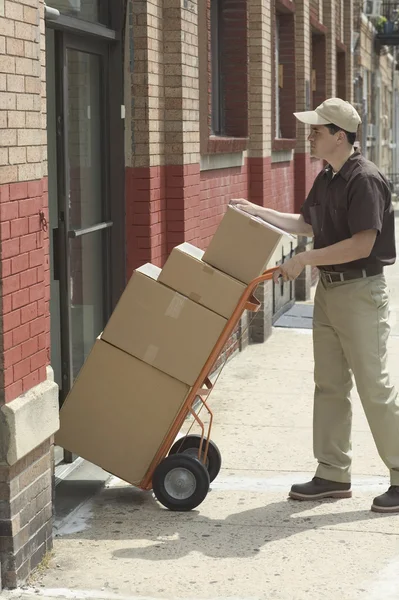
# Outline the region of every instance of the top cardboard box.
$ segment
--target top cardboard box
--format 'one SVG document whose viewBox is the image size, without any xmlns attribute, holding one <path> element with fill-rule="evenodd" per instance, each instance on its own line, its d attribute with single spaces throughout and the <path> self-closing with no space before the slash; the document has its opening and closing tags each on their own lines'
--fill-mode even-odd
<svg viewBox="0 0 399 600">
<path fill-rule="evenodd" d="M 160 269 L 150 264 L 146 264 L 134 272 L 102 335 L 103 340 L 188 385 L 193 385 L 198 377 L 226 324 L 227 320 L 158 282 Z"/>
<path fill-rule="evenodd" d="M 225 214 L 203 257 L 204 262 L 242 282 L 248 284 L 265 270 L 283 234 L 293 237 L 281 230 L 232 206 L 228 206 Z"/>
<path fill-rule="evenodd" d="M 230 318 L 246 288 L 244 284 L 234 279 L 222 272 L 203 262 L 202 258 L 204 254 L 202 250 L 188 243 L 183 243 L 173 249 L 159 276 L 158 281 L 214 312 L 228 319 Z"/>
</svg>

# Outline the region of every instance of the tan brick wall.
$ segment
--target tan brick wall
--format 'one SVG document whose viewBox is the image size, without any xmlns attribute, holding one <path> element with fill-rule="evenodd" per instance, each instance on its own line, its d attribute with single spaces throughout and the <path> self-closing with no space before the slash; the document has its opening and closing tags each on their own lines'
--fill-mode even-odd
<svg viewBox="0 0 399 600">
<path fill-rule="evenodd" d="M 300 111 L 311 110 L 311 37 L 309 24 L 310 14 L 310 5 L 309 0 L 300 0 L 296 2 L 296 41 L 297 49 L 296 53 L 297 65 L 297 80 L 296 84 L 297 110 Z M 307 138 L 309 131 L 309 127 L 299 122 L 297 124 L 297 138 L 296 153 L 309 153 L 310 147 Z"/>
<path fill-rule="evenodd" d="M 0 184 L 27 181 L 39 179 L 46 174 L 45 153 L 46 136 L 45 73 L 45 50 L 44 19 L 39 20 L 39 14 L 43 15 L 44 5 L 43 0 L 26 0 L 22 3 L 18 1 L 4 0 L 4 15 L 0 17 L 0 108 L 1 116 L 0 125 L 2 129 L 0 133 L 1 158 L 0 163 Z"/>
<path fill-rule="evenodd" d="M 311 16 L 315 18 L 317 21 L 321 22 L 320 8 L 320 4 L 319 0 L 310 0 L 310 12 Z"/>
<path fill-rule="evenodd" d="M 165 100 L 165 163 L 170 164 L 194 164 L 199 162 L 200 154 L 200 134 L 199 125 L 200 119 L 199 96 L 198 24 L 198 9 L 196 0 L 165 0 L 163 14 L 164 55 L 163 54 L 164 70 Z"/>
<path fill-rule="evenodd" d="M 344 28 L 345 10 L 345 6 L 346 0 L 335 0 L 335 23 L 336 39 L 341 42 L 344 42 Z"/>
<path fill-rule="evenodd" d="M 199 112 L 199 80 L 201 76 L 198 63 L 198 53 L 204 71 L 207 48 L 202 39 L 206 34 L 206 18 L 205 3 L 199 5 L 197 0 L 165 0 L 162 6 L 161 0 L 137 1 L 131 3 L 129 62 L 128 75 L 132 80 L 126 100 L 128 117 L 131 106 L 131 131 L 129 118 L 127 125 L 127 165 L 135 167 L 155 166 L 169 164 L 192 164 L 199 161 L 199 141 L 200 131 L 203 138 L 202 149 L 205 145 L 207 114 Z M 274 99 L 273 88 L 273 69 L 274 51 L 272 34 L 274 3 L 261 0 L 247 0 L 248 28 L 249 104 L 249 132 L 248 157 L 271 157 L 273 139 L 272 110 Z M 328 27 L 326 71 L 328 96 L 336 94 L 336 37 L 349 44 L 351 33 L 351 0 L 346 3 L 339 0 L 295 0 L 296 41 L 296 108 L 301 111 L 311 107 L 311 39 L 309 23 L 311 14 Z M 306 127 L 298 124 L 297 137 L 297 153 L 309 152 Z M 208 91 L 202 81 L 201 92 L 201 105 L 205 105 Z M 346 76 L 348 84 L 352 77 L 350 48 Z M 198 43 L 198 26 L 201 31 L 201 39 Z"/>
<path fill-rule="evenodd" d="M 374 39 L 375 33 L 373 28 L 368 21 L 362 20 L 361 23 L 359 45 L 360 43 L 360 65 L 370 71 L 372 71 L 374 67 L 373 63 L 374 59 Z"/>
<path fill-rule="evenodd" d="M 328 29 L 326 40 L 326 54 L 327 58 L 326 79 L 326 87 L 327 97 L 336 97 L 336 43 L 336 16 L 337 18 L 336 3 L 341 0 L 324 0 L 324 19 L 323 23 Z"/>
<path fill-rule="evenodd" d="M 125 100 L 127 108 L 126 119 L 128 125 L 126 141 L 126 158 L 128 166 L 137 167 L 158 166 L 163 164 L 164 122 L 164 77 L 163 54 L 163 21 L 162 0 L 140 0 L 128 3 L 127 33 L 127 44 L 125 78 L 126 93 Z"/>
<path fill-rule="evenodd" d="M 354 98 L 354 87 L 353 83 L 354 77 L 354 65 L 352 49 L 352 33 L 354 26 L 354 9 L 353 0 L 346 0 L 344 3 L 344 23 L 343 40 L 346 46 L 347 55 L 346 56 L 346 98 L 349 102 L 353 102 Z"/>
<path fill-rule="evenodd" d="M 128 41 L 125 72 L 128 84 L 126 94 L 127 116 L 128 120 L 126 152 L 128 166 L 136 167 L 159 166 L 166 164 L 191 164 L 199 161 L 199 78 L 198 55 L 198 25 L 197 2 L 193 0 L 168 0 L 164 2 L 160 0 L 139 1 L 129 2 Z"/>
<path fill-rule="evenodd" d="M 272 116 L 271 110 L 272 106 L 272 69 L 271 64 L 274 56 L 271 46 L 271 24 L 270 3 L 266 3 L 262 0 L 248 0 L 248 25 L 250 33 L 248 37 L 249 83 L 249 148 L 248 153 L 249 157 L 271 157 L 272 130 L 271 128 Z"/>
</svg>

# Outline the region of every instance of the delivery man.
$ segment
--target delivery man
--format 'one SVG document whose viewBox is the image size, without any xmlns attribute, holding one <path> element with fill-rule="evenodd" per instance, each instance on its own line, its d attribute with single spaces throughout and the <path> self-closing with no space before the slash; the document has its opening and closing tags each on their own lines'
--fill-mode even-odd
<svg viewBox="0 0 399 600">
<path fill-rule="evenodd" d="M 314 237 L 314 249 L 298 254 L 283 264 L 275 274 L 275 282 L 280 276 L 285 281 L 296 280 L 306 265 L 318 267 L 320 275 L 315 298 L 313 331 L 315 370 L 314 423 L 314 454 L 318 462 L 315 477 L 309 482 L 292 486 L 289 497 L 299 500 L 351 497 L 351 437 L 352 407 L 350 397 L 352 386 L 352 373 L 379 453 L 390 472 L 391 485 L 387 491 L 373 500 L 372 510 L 385 513 L 399 513 L 399 397 L 390 381 L 387 369 L 388 315 L 388 294 L 383 268 L 396 262 L 394 216 L 389 185 L 376 166 L 353 148 L 361 119 L 352 105 L 340 99 L 330 98 L 311 112 L 294 113 L 297 119 L 311 126 L 309 138 L 312 155 L 329 163 L 318 176 L 299 214 L 286 214 L 255 205 L 245 200 L 233 200 L 236 206 L 289 232 Z"/>
</svg>

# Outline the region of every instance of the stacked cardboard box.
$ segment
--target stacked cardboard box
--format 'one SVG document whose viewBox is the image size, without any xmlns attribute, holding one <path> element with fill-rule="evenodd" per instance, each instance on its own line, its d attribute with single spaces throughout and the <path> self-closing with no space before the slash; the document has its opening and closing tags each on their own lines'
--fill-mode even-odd
<svg viewBox="0 0 399 600">
<path fill-rule="evenodd" d="M 161 270 L 152 265 L 145 265 L 135 271 L 104 331 L 101 339 L 186 384 L 193 385 L 226 324 L 226 319 L 205 308 L 179 293 L 157 281 Z"/>
<path fill-rule="evenodd" d="M 100 466 L 105 470 L 132 484 L 139 485 L 146 473 L 159 447 L 182 406 L 189 391 L 189 386 L 169 376 L 107 343 L 98 338 L 61 410 L 61 427 L 56 436 L 57 444 Z"/>
<path fill-rule="evenodd" d="M 262 273 L 281 236 L 280 232 L 238 210 L 229 207 L 206 253 L 188 243 L 182 244 L 173 250 L 162 271 L 153 265 L 147 264 L 136 270 L 130 280 L 101 337 L 97 340 L 76 381 L 61 411 L 61 428 L 56 438 L 56 443 L 129 482 L 138 485 L 145 475 L 154 457 L 169 431 L 222 332 L 250 281 Z"/>
<path fill-rule="evenodd" d="M 246 288 L 245 284 L 234 279 L 203 261 L 204 252 L 188 243 L 184 243 L 173 249 L 159 277 L 160 282 L 226 319 L 230 318 L 233 312 Z"/>
<path fill-rule="evenodd" d="M 281 239 L 283 232 L 277 228 L 270 225 L 258 218 L 253 217 L 230 205 L 203 257 L 204 262 L 211 265 L 243 283 L 248 284 L 264 272 L 274 251 Z"/>
</svg>

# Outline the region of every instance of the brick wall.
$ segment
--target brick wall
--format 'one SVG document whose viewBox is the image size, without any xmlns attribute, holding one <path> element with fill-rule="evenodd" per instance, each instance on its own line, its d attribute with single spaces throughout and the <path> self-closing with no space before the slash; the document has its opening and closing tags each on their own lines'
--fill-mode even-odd
<svg viewBox="0 0 399 600">
<path fill-rule="evenodd" d="M 1 243 L 2 261 L 3 344 L 4 356 L 4 401 L 9 402 L 46 378 L 46 366 L 49 361 L 46 317 L 48 313 L 47 299 L 48 273 L 47 267 L 48 253 L 48 234 L 42 230 L 39 213 L 47 204 L 45 186 L 46 180 L 36 182 L 26 182 L 0 186 L 0 219 L 2 235 Z"/>
<path fill-rule="evenodd" d="M 163 30 L 162 26 L 163 12 L 161 0 L 137 1 L 128 3 L 125 78 L 126 85 L 125 100 L 127 108 L 129 134 L 126 140 L 126 213 L 127 273 L 129 277 L 133 269 L 146 262 L 160 264 L 166 252 L 166 237 L 165 225 L 166 203 L 164 191 L 164 137 L 165 129 L 164 100 L 165 92 L 172 98 L 174 91 L 173 87 L 165 88 L 163 60 Z"/>
<path fill-rule="evenodd" d="M 345 62 L 346 80 L 345 99 L 350 102 L 353 102 L 354 98 L 354 87 L 353 83 L 354 79 L 354 59 L 352 51 L 352 33 L 355 28 L 355 17 L 357 9 L 360 13 L 359 6 L 354 3 L 354 0 L 348 0 L 344 2 L 344 43 L 346 47 L 346 58 Z"/>
<path fill-rule="evenodd" d="M 311 0 L 310 3 L 310 13 L 311 17 L 320 22 L 321 22 L 319 11 L 320 7 L 320 4 L 319 0 Z"/>
<path fill-rule="evenodd" d="M 217 171 L 203 171 L 201 174 L 201 186 L 200 190 L 201 198 L 201 226 L 200 247 L 205 249 L 214 234 L 219 223 L 225 211 L 226 205 L 234 198 L 246 198 L 248 194 L 247 181 L 247 165 L 241 168 L 222 169 L 220 173 Z"/>
<path fill-rule="evenodd" d="M 326 38 L 326 54 L 327 58 L 326 77 L 326 89 L 327 97 L 336 97 L 336 64 L 337 42 L 337 18 L 338 14 L 337 10 L 337 6 L 340 0 L 324 0 L 324 6 L 323 11 L 324 19 L 323 24 L 328 28 Z"/>
<path fill-rule="evenodd" d="M 127 219 L 128 273 L 148 259 L 161 266 L 174 246 L 186 239 L 205 249 L 229 201 L 235 195 L 245 196 L 258 203 L 284 210 L 298 210 L 305 198 L 322 163 L 309 158 L 308 127 L 296 122 L 292 115 L 295 109 L 306 110 L 321 102 L 327 96 L 327 75 L 331 91 L 336 84 L 336 11 L 324 0 L 297 0 L 295 4 L 287 0 L 277 0 L 270 6 L 262 0 L 246 0 L 248 67 L 248 158 L 245 168 L 199 172 L 199 148 L 203 153 L 240 151 L 242 139 L 210 138 L 211 89 L 210 0 L 195 7 L 195 3 L 171 0 L 163 4 L 158 0 L 151 0 L 148 4 L 138 1 L 130 4 L 130 40 L 128 74 L 132 83 L 130 90 L 132 113 L 132 146 L 128 152 L 127 189 Z M 295 161 L 272 164 L 270 152 L 286 150 L 285 140 L 274 140 L 274 91 L 275 72 L 273 39 L 274 10 L 278 11 L 281 22 L 280 61 L 284 66 L 284 86 L 282 120 L 284 135 L 295 139 Z M 228 22 L 230 33 L 243 28 L 244 0 L 223 0 L 224 20 L 222 34 L 226 32 Z M 224 57 L 234 64 L 237 81 L 245 79 L 245 72 L 241 72 L 244 44 L 231 44 L 227 38 Z M 315 36 L 312 65 L 312 43 L 309 24 L 311 16 L 331 27 L 328 40 L 325 33 Z M 245 98 L 236 89 L 236 95 L 231 94 L 227 100 L 244 106 Z M 311 88 L 312 66 L 317 69 L 317 88 L 313 98 Z M 185 32 L 184 42 L 179 35 L 179 27 Z M 238 126 L 235 136 L 241 134 Z"/>
<path fill-rule="evenodd" d="M 271 169 L 271 206 L 276 210 L 283 212 L 294 212 L 295 208 L 294 201 L 295 177 L 294 166 L 294 162 L 293 160 L 288 163 L 273 163 Z"/>
<path fill-rule="evenodd" d="M 14 588 L 24 582 L 34 568 L 38 566 L 46 552 L 50 551 L 52 547 L 52 484 L 53 460 L 48 443 L 44 443 L 38 447 L 31 453 L 10 468 L 0 465 L 0 546 L 1 580 L 4 587 Z"/>
<path fill-rule="evenodd" d="M 344 5 L 342 0 L 335 0 L 336 4 L 335 27 L 335 36 L 338 41 L 342 42 L 344 37 L 343 34 L 343 19 Z"/>
<path fill-rule="evenodd" d="M 49 312 L 49 268 L 48 207 L 46 147 L 45 37 L 43 0 L 30 0 L 18 1 L 6 0 L 0 4 L 0 232 L 1 272 L 1 359 L 4 366 L 0 380 L 0 407 L 6 403 L 13 407 L 13 401 L 23 394 L 26 405 L 40 398 L 39 384 L 47 379 L 46 367 L 49 362 L 50 321 Z M 10 466 L 2 445 L 0 449 L 0 547 L 1 579 L 4 586 L 14 587 L 23 582 L 51 546 L 52 516 L 52 440 L 48 439 L 26 456 L 17 460 Z M 18 427 L 15 435 L 23 435 Z M 0 429 L 4 424 L 0 418 Z"/>
<path fill-rule="evenodd" d="M 28 0 L 23 4 L 7 0 L 4 4 L 4 13 L 0 20 L 5 52 L 0 58 L 0 110 L 2 130 L 0 134 L 1 155 L 0 178 L 0 238 L 2 261 L 2 301 L 3 343 L 5 367 L 2 389 L 2 401 L 10 401 L 46 378 L 46 366 L 49 361 L 49 281 L 48 234 L 43 225 L 43 220 L 48 218 L 48 205 L 45 154 L 46 128 L 45 81 L 45 62 L 43 2 Z"/>
</svg>

